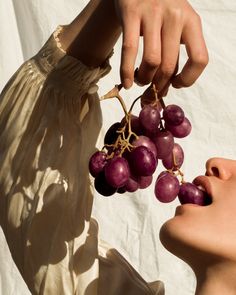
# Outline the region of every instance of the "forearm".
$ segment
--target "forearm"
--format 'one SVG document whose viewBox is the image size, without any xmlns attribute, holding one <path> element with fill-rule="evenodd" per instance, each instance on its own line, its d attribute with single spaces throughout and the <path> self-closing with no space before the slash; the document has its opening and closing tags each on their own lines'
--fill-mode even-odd
<svg viewBox="0 0 236 295">
<path fill-rule="evenodd" d="M 96 67 L 102 64 L 109 55 L 121 32 L 121 28 L 117 18 L 114 5 L 113 0 L 91 0 L 89 3 L 79 15 L 63 32 L 60 39 L 63 47 L 69 55 L 71 55 L 77 58 L 87 65 Z"/>
</svg>

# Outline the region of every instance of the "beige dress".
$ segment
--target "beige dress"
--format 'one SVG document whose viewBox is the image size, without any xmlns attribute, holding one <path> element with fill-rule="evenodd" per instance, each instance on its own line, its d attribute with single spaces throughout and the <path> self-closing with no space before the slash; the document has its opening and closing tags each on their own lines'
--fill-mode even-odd
<svg viewBox="0 0 236 295">
<path fill-rule="evenodd" d="M 51 294 L 115 295 L 164 294 L 162 283 L 158 281 L 151 284 L 146 283 L 123 257 L 114 249 L 98 238 L 98 227 L 96 221 L 91 218 L 93 199 L 93 191 L 88 172 L 88 159 L 94 150 L 101 125 L 101 113 L 96 84 L 99 79 L 110 71 L 108 62 L 99 68 L 89 68 L 74 58 L 69 56 L 60 48 L 59 37 L 61 26 L 46 43 L 36 56 L 24 63 L 10 80 L 1 94 L 0 103 L 0 221 L 14 260 L 29 288 L 33 294 Z"/>
</svg>

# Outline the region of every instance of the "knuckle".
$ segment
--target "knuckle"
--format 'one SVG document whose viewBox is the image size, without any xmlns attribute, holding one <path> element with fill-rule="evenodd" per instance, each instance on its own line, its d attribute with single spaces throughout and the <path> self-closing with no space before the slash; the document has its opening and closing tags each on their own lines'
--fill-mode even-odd
<svg viewBox="0 0 236 295">
<path fill-rule="evenodd" d="M 193 18 L 197 23 L 201 24 L 201 19 L 200 15 L 196 12 L 194 12 L 193 17 Z"/>
<path fill-rule="evenodd" d="M 174 73 L 175 69 L 175 64 L 174 64 L 168 63 L 170 64 L 163 65 L 161 69 L 161 72 L 163 76 L 169 78 L 167 77 L 171 77 Z"/>
<path fill-rule="evenodd" d="M 160 12 L 160 3 L 159 5 L 158 1 L 153 1 L 152 4 L 152 11 L 154 15 L 158 15 Z"/>
<path fill-rule="evenodd" d="M 180 21 L 183 17 L 183 10 L 179 7 L 171 7 L 169 10 L 169 17 L 170 17 L 175 20 L 178 21 Z"/>
<path fill-rule="evenodd" d="M 124 42 L 122 45 L 122 51 L 124 52 L 128 52 L 126 51 L 132 52 L 136 51 L 136 46 L 130 42 Z"/>
<path fill-rule="evenodd" d="M 199 27 L 203 26 L 202 25 L 201 17 L 200 16 L 196 11 L 191 11 L 193 12 L 189 14 L 189 18 L 190 24 L 194 25 L 192 24 L 194 24 L 198 26 Z"/>
<path fill-rule="evenodd" d="M 153 69 L 157 68 L 159 67 L 161 62 L 159 56 L 155 54 L 148 54 L 150 55 L 145 56 L 144 61 L 145 64 L 148 68 Z"/>
<path fill-rule="evenodd" d="M 209 57 L 207 52 L 201 52 L 197 54 L 194 58 L 194 60 L 193 58 L 195 64 L 201 68 L 205 68 L 207 65 L 209 61 Z"/>
</svg>

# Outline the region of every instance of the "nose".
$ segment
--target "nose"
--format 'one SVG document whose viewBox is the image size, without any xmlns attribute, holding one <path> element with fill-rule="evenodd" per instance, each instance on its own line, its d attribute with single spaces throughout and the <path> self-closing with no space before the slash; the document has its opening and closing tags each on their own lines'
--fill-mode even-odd
<svg viewBox="0 0 236 295">
<path fill-rule="evenodd" d="M 221 158 L 210 158 L 206 163 L 206 175 L 209 176 L 214 176 L 220 178 L 220 179 L 225 180 L 229 179 L 232 175 L 233 173 L 236 174 L 236 161 L 234 160 L 227 159 Z"/>
</svg>

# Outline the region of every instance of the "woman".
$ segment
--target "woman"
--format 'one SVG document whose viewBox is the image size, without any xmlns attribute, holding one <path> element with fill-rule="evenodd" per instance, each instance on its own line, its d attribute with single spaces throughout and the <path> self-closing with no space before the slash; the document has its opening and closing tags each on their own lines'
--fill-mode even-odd
<svg viewBox="0 0 236 295">
<path fill-rule="evenodd" d="M 119 253 L 97 238 L 98 224 L 91 217 L 93 198 L 88 172 L 88 159 L 94 150 L 101 123 L 101 112 L 98 98 L 96 94 L 98 80 L 110 71 L 108 59 L 121 31 L 113 1 L 92 0 L 70 25 L 58 28 L 38 53 L 18 70 L 8 83 L 1 94 L 0 111 L 0 164 L 1 168 L 0 175 L 0 221 L 14 260 L 33 295 L 35 294 L 163 294 L 163 286 L 159 281 L 148 285 Z M 116 8 L 121 19 L 123 30 L 123 45 L 121 65 L 121 81 L 127 89 L 132 85 L 134 77 L 134 66 L 140 34 L 144 36 L 144 54 L 137 77 L 139 83 L 144 84 L 154 81 L 164 96 L 171 82 L 174 87 L 190 86 L 198 77 L 208 62 L 208 57 L 201 29 L 199 17 L 186 0 L 177 1 L 151 1 L 146 4 L 141 1 L 116 1 Z M 178 62 L 178 54 L 181 37 L 188 49 L 189 59 L 180 74 L 172 77 Z M 194 44 L 197 37 L 198 43 Z"/>
<path fill-rule="evenodd" d="M 160 233 L 160 240 L 167 249 L 190 265 L 196 275 L 197 281 L 196 295 L 219 294 L 229 295 L 236 293 L 236 284 L 235 280 L 236 272 L 236 220 L 235 216 L 236 208 L 236 161 L 222 158 L 212 158 L 206 162 L 206 176 L 200 176 L 195 179 L 194 183 L 204 188 L 211 197 L 212 203 L 207 206 L 198 206 L 189 204 L 178 206 L 174 217 L 166 222 L 162 227 Z"/>
</svg>

